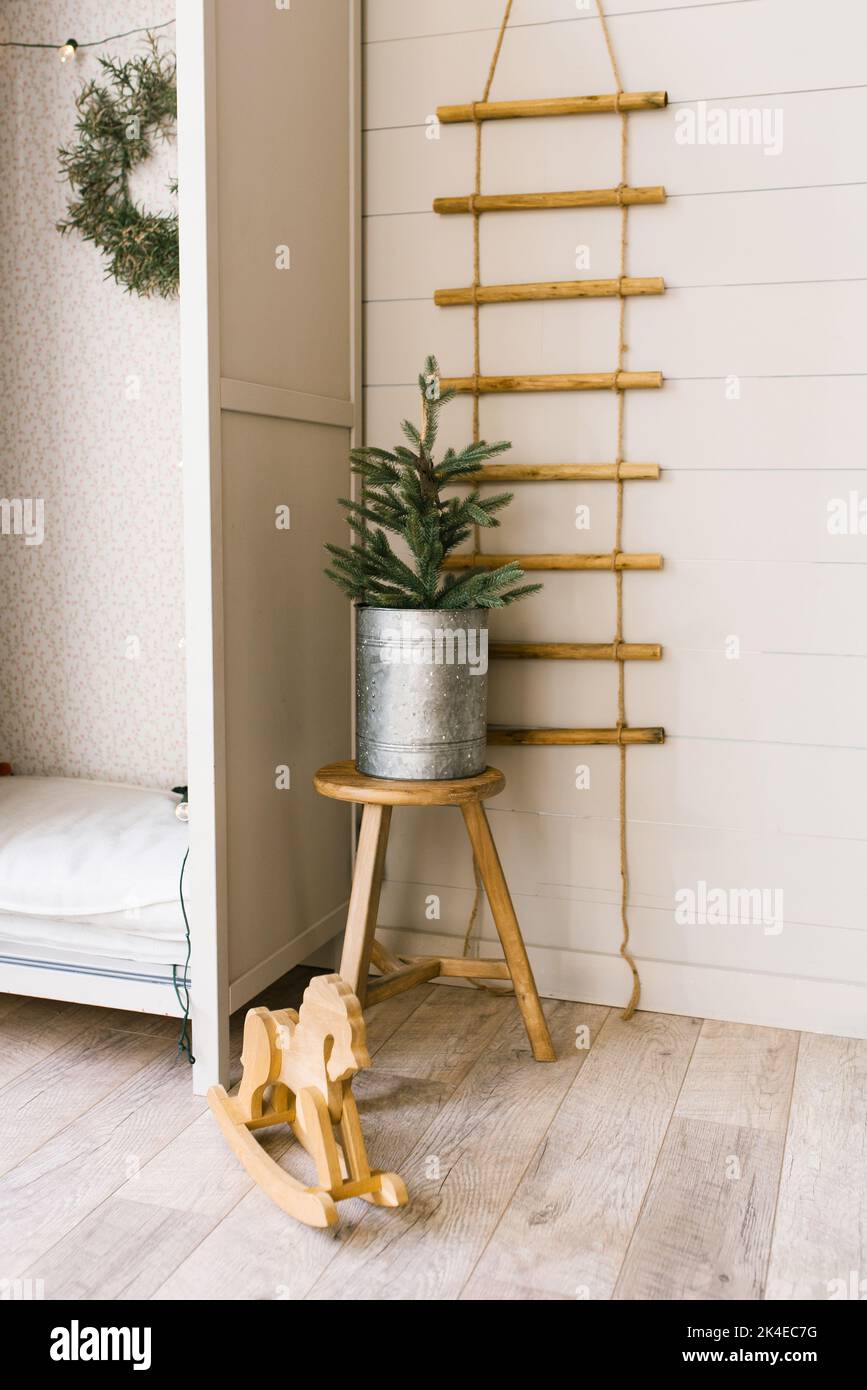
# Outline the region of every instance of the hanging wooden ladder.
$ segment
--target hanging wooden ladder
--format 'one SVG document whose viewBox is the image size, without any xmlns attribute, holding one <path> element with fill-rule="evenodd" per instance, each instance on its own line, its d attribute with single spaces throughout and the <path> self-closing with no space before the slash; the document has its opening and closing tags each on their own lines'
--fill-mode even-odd
<svg viewBox="0 0 867 1390">
<path fill-rule="evenodd" d="M 619 276 L 614 278 L 471 286 L 437 290 L 433 301 L 441 307 L 599 298 L 644 297 L 665 293 L 663 278 Z M 660 110 L 668 104 L 666 92 L 620 93 L 535 100 L 468 103 L 438 107 L 437 116 L 444 123 Z M 617 207 L 665 203 L 664 187 L 620 187 L 543 193 L 442 197 L 434 200 L 433 210 L 442 215 L 479 215 L 485 213 L 589 207 Z M 541 374 L 537 375 L 442 377 L 441 388 L 474 395 L 526 392 L 607 391 L 660 389 L 664 381 L 660 371 Z M 660 469 L 657 463 L 609 463 L 519 464 L 489 463 L 463 479 L 469 484 L 659 480 Z M 527 571 L 550 570 L 586 571 L 659 570 L 664 562 L 660 554 L 627 554 L 615 551 L 608 554 L 483 554 L 475 552 L 448 557 L 446 569 L 491 568 L 515 560 Z M 663 656 L 659 643 L 606 643 L 552 642 L 493 642 L 490 655 L 498 660 L 657 661 Z M 508 728 L 489 726 L 491 745 L 562 746 L 655 744 L 665 741 L 663 728 Z"/>
</svg>

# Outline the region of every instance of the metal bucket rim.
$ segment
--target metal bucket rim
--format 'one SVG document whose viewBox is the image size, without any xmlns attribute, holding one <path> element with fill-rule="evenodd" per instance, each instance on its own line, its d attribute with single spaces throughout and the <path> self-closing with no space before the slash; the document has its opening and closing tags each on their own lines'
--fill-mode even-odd
<svg viewBox="0 0 867 1390">
<path fill-rule="evenodd" d="M 396 607 L 357 603 L 355 606 L 357 611 L 371 612 L 412 614 L 417 613 L 435 613 L 444 615 L 462 612 L 471 612 L 488 613 L 490 609 L 477 605 L 469 607 L 449 608 L 430 608 Z"/>
</svg>

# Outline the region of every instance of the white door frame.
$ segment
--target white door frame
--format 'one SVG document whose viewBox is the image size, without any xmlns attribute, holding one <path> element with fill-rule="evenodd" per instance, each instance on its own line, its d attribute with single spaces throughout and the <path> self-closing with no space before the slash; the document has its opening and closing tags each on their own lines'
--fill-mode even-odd
<svg viewBox="0 0 867 1390">
<path fill-rule="evenodd" d="M 196 1063 L 193 1072 L 194 1089 L 201 1094 L 214 1082 L 228 1083 L 230 994 L 227 859 L 225 659 L 224 653 L 221 416 L 229 383 L 221 383 L 219 218 L 217 200 L 217 0 L 184 0 L 177 13 L 178 105 L 178 159 L 181 293 L 180 297 L 184 503 L 188 764 L 191 805 L 189 862 L 185 876 L 191 932 L 191 1012 Z M 362 385 L 361 0 L 344 0 L 349 11 L 351 67 L 351 235 L 349 248 L 352 292 L 351 354 L 352 444 L 360 443 Z"/>
</svg>

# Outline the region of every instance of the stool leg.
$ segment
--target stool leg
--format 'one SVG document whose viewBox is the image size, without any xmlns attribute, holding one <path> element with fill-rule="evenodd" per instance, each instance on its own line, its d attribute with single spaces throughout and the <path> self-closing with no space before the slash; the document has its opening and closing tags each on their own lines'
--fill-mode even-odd
<svg viewBox="0 0 867 1390">
<path fill-rule="evenodd" d="M 364 804 L 340 968 L 340 974 L 364 1007 L 370 964 L 376 928 L 391 814 L 391 806 Z"/>
<path fill-rule="evenodd" d="M 461 807 L 482 881 L 484 885 L 514 986 L 517 1000 L 530 1041 L 534 1057 L 538 1061 L 554 1061 L 556 1056 L 542 1009 L 525 946 L 496 848 L 482 803 L 475 801 Z"/>
</svg>

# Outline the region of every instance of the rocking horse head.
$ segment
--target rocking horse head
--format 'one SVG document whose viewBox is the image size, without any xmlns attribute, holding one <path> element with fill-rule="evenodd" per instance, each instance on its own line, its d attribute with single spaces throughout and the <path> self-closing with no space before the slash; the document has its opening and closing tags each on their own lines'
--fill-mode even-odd
<svg viewBox="0 0 867 1390">
<path fill-rule="evenodd" d="M 363 1017 L 359 1001 L 348 985 L 338 975 L 316 976 L 306 988 L 299 1011 L 299 1027 L 317 1032 L 324 1044 L 327 1075 L 332 1082 L 344 1081 L 361 1069 L 370 1066 L 370 1058 L 366 1047 Z"/>
</svg>

